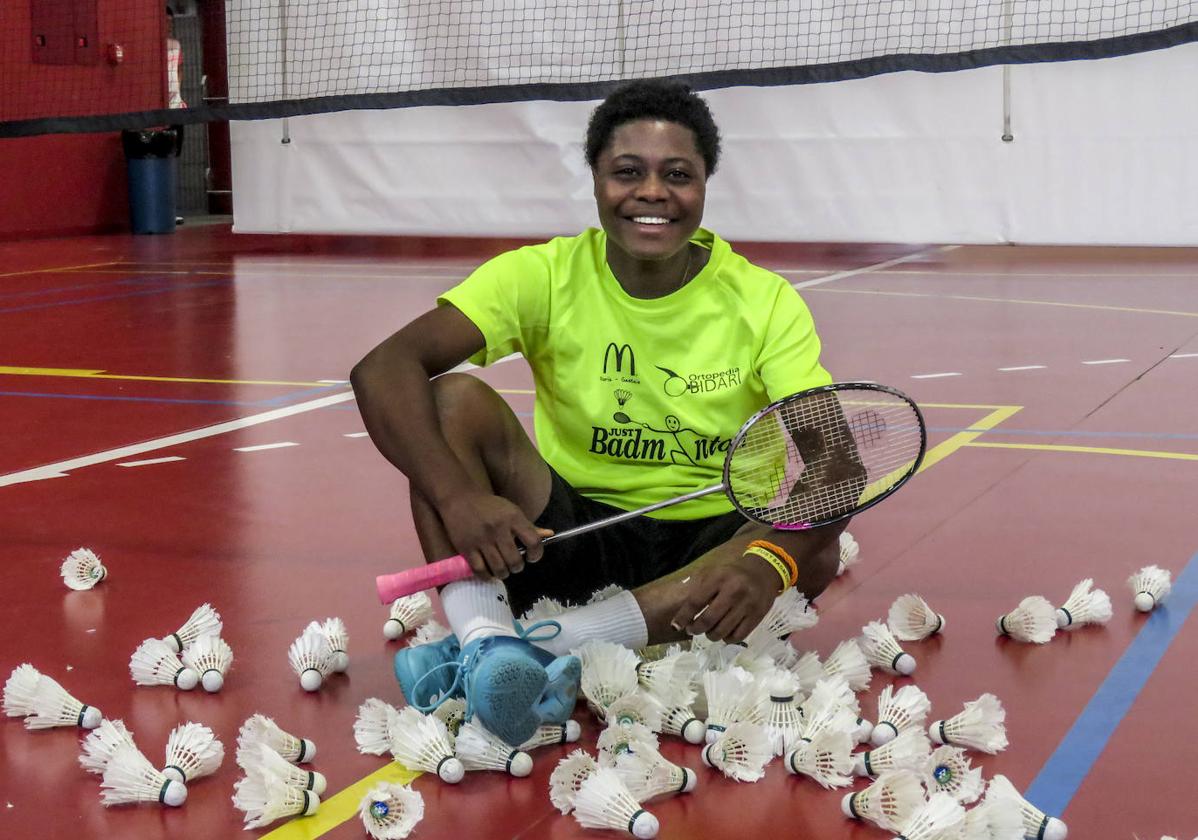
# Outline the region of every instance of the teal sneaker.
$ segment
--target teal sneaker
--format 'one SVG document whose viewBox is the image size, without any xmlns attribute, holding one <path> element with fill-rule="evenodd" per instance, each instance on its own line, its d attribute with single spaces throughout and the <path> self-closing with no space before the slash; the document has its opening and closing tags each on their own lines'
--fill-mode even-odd
<svg viewBox="0 0 1198 840">
<path fill-rule="evenodd" d="M 450 697 L 454 686 L 454 674 L 442 666 L 456 662 L 461 652 L 457 637 L 451 634 L 440 641 L 403 648 L 395 654 L 393 666 L 395 675 L 403 694 L 409 705 L 419 709 L 424 707 L 433 708 L 440 700 Z M 456 696 L 463 697 L 460 688 Z"/>
<path fill-rule="evenodd" d="M 581 663 L 578 657 L 569 655 L 555 657 L 546 667 L 547 683 L 538 702 L 534 706 L 534 711 L 540 719 L 541 724 L 564 725 L 570 717 L 575 707 L 580 685 L 581 671 Z"/>
<path fill-rule="evenodd" d="M 482 725 L 508 744 L 520 745 L 534 734 L 542 721 L 533 708 L 540 700 L 548 681 L 548 674 L 537 653 L 544 653 L 522 638 L 505 636 L 491 636 L 467 644 L 462 650 L 460 674 L 464 683 L 467 706 L 467 719 L 476 714 Z"/>
</svg>

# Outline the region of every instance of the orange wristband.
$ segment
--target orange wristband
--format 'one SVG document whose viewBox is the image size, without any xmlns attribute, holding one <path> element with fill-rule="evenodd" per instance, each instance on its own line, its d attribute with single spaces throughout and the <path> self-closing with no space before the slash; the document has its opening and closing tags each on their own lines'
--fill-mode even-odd
<svg viewBox="0 0 1198 840">
<path fill-rule="evenodd" d="M 789 586 L 793 586 L 797 583 L 798 573 L 797 563 L 793 558 L 786 550 L 774 543 L 764 540 L 755 540 L 750 543 L 750 547 L 756 546 L 764 549 L 772 553 L 776 557 L 782 560 L 789 571 Z"/>
</svg>

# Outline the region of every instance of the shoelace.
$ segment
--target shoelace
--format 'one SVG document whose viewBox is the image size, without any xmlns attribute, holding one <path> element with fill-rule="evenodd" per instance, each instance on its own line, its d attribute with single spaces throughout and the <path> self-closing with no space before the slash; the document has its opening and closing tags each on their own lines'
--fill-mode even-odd
<svg viewBox="0 0 1198 840">
<path fill-rule="evenodd" d="M 437 672 L 448 669 L 455 669 L 454 679 L 449 688 L 439 697 L 426 704 L 412 703 L 411 705 L 419 711 L 426 714 L 438 708 L 461 688 L 466 698 L 465 702 L 464 719 L 468 720 L 473 717 L 472 680 L 474 663 L 478 656 L 488 648 L 490 639 L 504 637 L 490 637 L 482 642 L 473 654 L 465 655 L 462 659 L 440 664 L 431 669 L 418 679 L 413 688 L 413 695 L 419 699 L 421 684 Z M 518 638 L 532 644 L 551 640 L 561 634 L 560 622 L 550 619 L 534 622 L 527 628 L 522 627 L 519 622 L 513 622 Z M 536 636 L 537 631 L 544 629 L 551 631 L 546 635 Z"/>
</svg>

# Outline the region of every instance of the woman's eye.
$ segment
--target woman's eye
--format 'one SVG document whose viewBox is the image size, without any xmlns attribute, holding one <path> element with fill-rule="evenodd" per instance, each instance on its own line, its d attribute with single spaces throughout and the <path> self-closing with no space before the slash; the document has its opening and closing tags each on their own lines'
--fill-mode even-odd
<svg viewBox="0 0 1198 840">
<path fill-rule="evenodd" d="M 674 170 L 667 174 L 673 180 L 680 180 L 678 181 L 688 180 L 690 177 L 689 173 L 679 170 Z"/>
</svg>

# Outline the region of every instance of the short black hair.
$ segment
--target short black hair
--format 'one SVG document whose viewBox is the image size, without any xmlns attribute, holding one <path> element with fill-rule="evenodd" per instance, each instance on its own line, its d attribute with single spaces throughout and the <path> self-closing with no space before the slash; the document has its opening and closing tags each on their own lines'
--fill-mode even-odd
<svg viewBox="0 0 1198 840">
<path fill-rule="evenodd" d="M 720 134 L 707 103 L 686 84 L 672 81 L 648 79 L 633 82 L 621 86 L 607 97 L 591 114 L 586 135 L 585 154 L 588 165 L 594 170 L 599 156 L 610 142 L 613 132 L 623 124 L 644 119 L 658 119 L 676 123 L 690 129 L 695 136 L 697 148 L 704 160 L 708 177 L 715 172 L 720 154 Z"/>
</svg>

